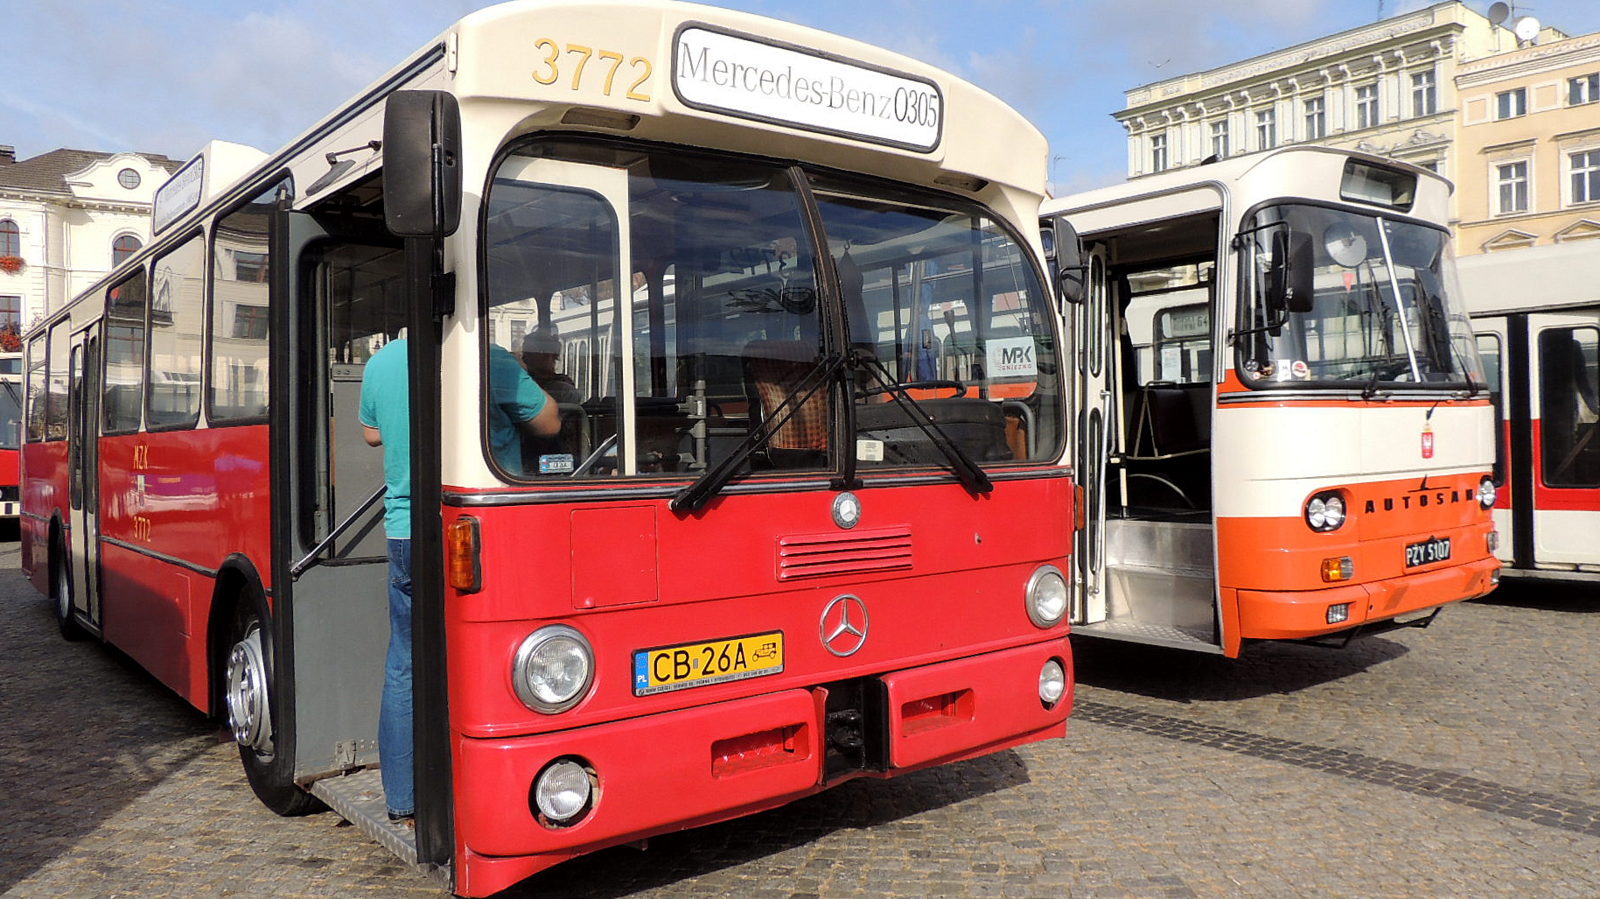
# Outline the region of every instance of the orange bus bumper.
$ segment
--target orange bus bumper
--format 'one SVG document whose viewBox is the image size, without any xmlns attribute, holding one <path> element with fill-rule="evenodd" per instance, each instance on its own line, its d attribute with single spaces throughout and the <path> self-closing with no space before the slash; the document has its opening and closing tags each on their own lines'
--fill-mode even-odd
<svg viewBox="0 0 1600 899">
<path fill-rule="evenodd" d="M 1237 591 L 1240 635 L 1244 639 L 1293 639 L 1313 637 L 1346 630 L 1359 625 L 1388 621 L 1401 615 L 1487 594 L 1495 585 L 1494 575 L 1501 563 L 1490 557 L 1449 567 L 1370 582 L 1308 591 Z M 1329 607 L 1349 603 L 1348 619 L 1328 624 Z"/>
</svg>

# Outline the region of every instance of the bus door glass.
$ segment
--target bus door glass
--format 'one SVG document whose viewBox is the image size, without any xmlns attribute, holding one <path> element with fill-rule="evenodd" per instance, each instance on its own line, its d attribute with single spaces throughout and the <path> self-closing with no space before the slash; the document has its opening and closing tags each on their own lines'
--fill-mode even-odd
<svg viewBox="0 0 1600 899">
<path fill-rule="evenodd" d="M 1529 316 L 1530 350 L 1534 359 L 1533 407 L 1534 411 L 1534 560 L 1536 564 L 1593 564 L 1596 560 L 1594 535 L 1600 531 L 1600 324 L 1592 314 L 1540 314 Z"/>
<path fill-rule="evenodd" d="M 74 336 L 71 353 L 68 393 L 68 434 L 72 549 L 72 604 L 97 628 L 100 623 L 98 540 L 98 447 L 100 354 L 99 326 L 95 325 Z"/>
<path fill-rule="evenodd" d="M 1105 535 L 1107 462 L 1110 445 L 1107 423 L 1115 413 L 1114 396 L 1106 347 L 1112 346 L 1112 309 L 1107 278 L 1107 247 L 1095 244 L 1088 249 L 1088 288 L 1084 302 L 1074 305 L 1074 361 L 1080 385 L 1075 464 L 1084 493 L 1082 505 L 1083 527 L 1079 529 L 1075 554 L 1081 588 L 1076 594 L 1072 618 L 1074 624 L 1092 623 L 1107 618 L 1106 597 L 1103 588 Z"/>
</svg>

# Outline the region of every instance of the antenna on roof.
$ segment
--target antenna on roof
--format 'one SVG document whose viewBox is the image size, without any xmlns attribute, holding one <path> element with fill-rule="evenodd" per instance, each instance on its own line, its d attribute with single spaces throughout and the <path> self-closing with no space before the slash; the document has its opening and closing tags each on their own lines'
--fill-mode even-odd
<svg viewBox="0 0 1600 899">
<path fill-rule="evenodd" d="M 1508 4 L 1504 2 L 1495 2 L 1489 8 L 1487 12 L 1487 18 L 1492 26 L 1498 26 L 1507 20 L 1510 14 L 1511 10 Z"/>
</svg>

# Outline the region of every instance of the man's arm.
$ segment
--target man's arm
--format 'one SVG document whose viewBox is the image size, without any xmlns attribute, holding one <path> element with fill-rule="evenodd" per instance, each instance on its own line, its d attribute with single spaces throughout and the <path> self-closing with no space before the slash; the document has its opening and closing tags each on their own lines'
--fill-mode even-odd
<svg viewBox="0 0 1600 899">
<path fill-rule="evenodd" d="M 528 435 L 540 437 L 547 437 L 559 434 L 561 427 L 559 405 L 554 398 L 546 394 L 545 402 L 540 411 L 532 418 L 517 423 L 519 430 Z"/>
<path fill-rule="evenodd" d="M 381 431 L 375 427 L 363 424 L 363 436 L 368 445 L 375 447 L 382 445 Z"/>
</svg>

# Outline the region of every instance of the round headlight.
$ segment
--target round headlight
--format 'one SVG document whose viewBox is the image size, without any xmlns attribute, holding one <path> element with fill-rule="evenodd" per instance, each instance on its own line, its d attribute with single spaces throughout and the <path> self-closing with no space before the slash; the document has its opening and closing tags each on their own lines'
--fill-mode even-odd
<svg viewBox="0 0 1600 899">
<path fill-rule="evenodd" d="M 1068 603 L 1068 590 L 1066 581 L 1059 569 L 1046 564 L 1034 572 L 1027 585 L 1025 603 L 1028 616 L 1035 625 L 1041 628 L 1053 627 L 1061 622 L 1066 614 Z"/>
<path fill-rule="evenodd" d="M 1336 494 L 1327 497 L 1324 501 L 1324 510 L 1325 526 L 1330 530 L 1336 529 L 1344 523 L 1345 517 L 1345 507 L 1343 499 Z"/>
<path fill-rule="evenodd" d="M 533 788 L 534 804 L 541 816 L 552 824 L 567 825 L 589 808 L 594 794 L 592 778 L 588 767 L 571 757 L 554 761 L 539 774 Z"/>
<path fill-rule="evenodd" d="M 540 629 L 525 639 L 519 647 L 513 663 L 512 680 L 519 699 L 532 710 L 546 714 L 558 713 L 569 709 L 582 699 L 592 682 L 594 666 L 592 650 L 587 640 L 574 628 L 563 625 L 552 625 Z"/>
<path fill-rule="evenodd" d="M 1306 519 L 1312 528 L 1320 530 L 1326 526 L 1326 504 L 1322 498 L 1314 498 L 1307 504 Z"/>
<path fill-rule="evenodd" d="M 1480 482 L 1477 493 L 1477 498 L 1483 508 L 1488 509 L 1494 505 L 1497 497 L 1497 489 L 1492 479 L 1488 477 L 1484 477 Z"/>
<path fill-rule="evenodd" d="M 1039 694 L 1041 701 L 1047 709 L 1052 707 L 1060 701 L 1066 692 L 1066 676 L 1061 662 L 1056 659 L 1049 659 L 1042 668 L 1039 677 Z"/>
</svg>

